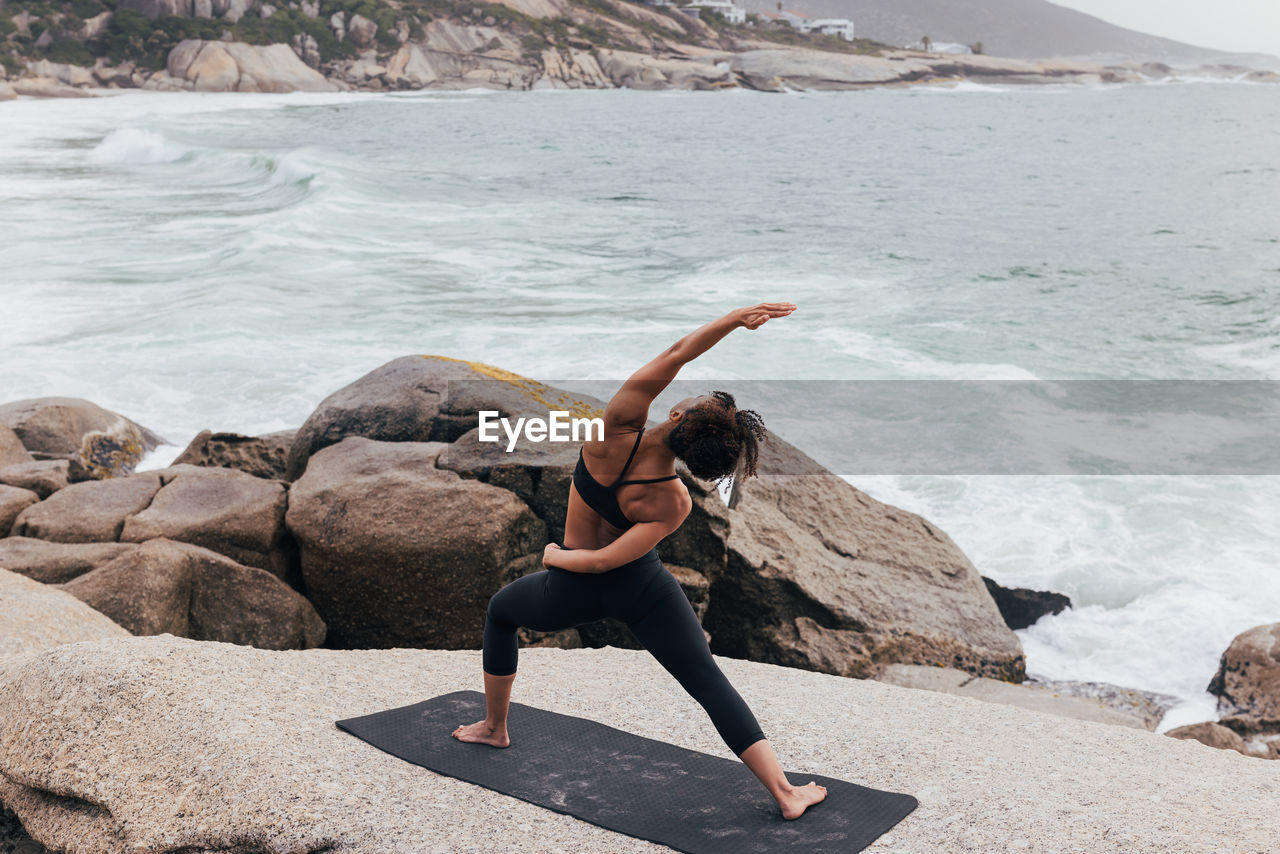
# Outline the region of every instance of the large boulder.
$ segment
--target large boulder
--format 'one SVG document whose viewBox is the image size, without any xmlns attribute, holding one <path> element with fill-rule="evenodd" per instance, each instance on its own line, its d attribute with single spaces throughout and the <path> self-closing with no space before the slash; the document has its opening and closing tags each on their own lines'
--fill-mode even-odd
<svg viewBox="0 0 1280 854">
<path fill-rule="evenodd" d="M 163 538 L 152 539 L 111 561 L 60 586 L 65 590 L 137 635 L 171 634 L 198 640 L 220 641 L 271 649 L 303 649 L 318 646 L 325 640 L 325 625 L 310 602 L 269 572 L 240 564 L 212 550 Z"/>
<path fill-rule="evenodd" d="M 676 88 L 707 90 L 737 86 L 736 82 L 728 64 L 694 60 L 656 57 L 649 54 L 601 48 L 595 51 L 600 67 L 616 86 L 645 90 Z"/>
<path fill-rule="evenodd" d="M 34 462 L 20 462 L 14 466 L 6 466 L 0 470 L 0 483 L 7 484 L 11 487 L 17 487 L 30 490 L 40 496 L 41 502 L 68 484 L 68 473 L 70 469 L 70 460 L 38 460 Z"/>
<path fill-rule="evenodd" d="M 549 88 L 569 89 L 588 88 L 611 88 L 613 83 L 600 66 L 592 52 L 568 47 L 548 48 L 541 52 L 542 76 L 534 85 L 534 89 Z"/>
<path fill-rule="evenodd" d="M 353 14 L 347 25 L 347 35 L 358 47 L 365 48 L 372 46 L 375 40 L 378 26 L 375 22 L 357 13 Z"/>
<path fill-rule="evenodd" d="M 1219 668 L 1207 690 L 1216 697 L 1220 722 L 1245 737 L 1259 734 L 1280 735 L 1280 622 L 1256 626 L 1236 636 L 1221 656 Z"/>
<path fill-rule="evenodd" d="M 29 452 L 37 459 L 66 459 L 72 464 L 71 479 L 107 478 L 132 472 L 144 455 L 166 441 L 155 433 L 123 416 L 81 398 L 46 397 L 14 401 L 0 406 L 0 423 L 12 429 Z"/>
<path fill-rule="evenodd" d="M 171 50 L 166 60 L 166 72 L 172 78 L 189 82 L 196 91 L 280 92 L 299 91 L 336 91 L 340 88 L 302 61 L 289 45 L 282 43 L 263 45 L 195 39 L 183 39 Z"/>
<path fill-rule="evenodd" d="M 770 433 L 761 445 L 758 477 L 743 483 L 736 507 L 729 512 L 728 559 L 723 572 L 711 575 L 711 602 L 706 619 L 715 653 L 859 678 L 874 677 L 888 663 L 944 665 L 979 675 L 1016 682 L 1025 678 L 1025 659 L 1017 636 L 1007 627 L 976 569 L 947 534 L 917 515 L 874 500 Z"/>
<path fill-rule="evenodd" d="M 54 79 L 64 84 L 81 87 L 94 85 L 95 83 L 91 68 L 65 63 L 56 63 L 46 59 L 26 62 L 27 70 L 38 77 L 45 77 Z"/>
<path fill-rule="evenodd" d="M 56 852 L 374 852 L 509 851 L 517 838 L 523 851 L 649 850 L 651 845 L 401 760 L 338 729 L 333 722 L 461 690 L 483 691 L 478 650 L 270 650 L 160 636 L 87 641 L 51 649 L 27 661 L 0 691 L 0 799 L 14 809 L 32 836 Z M 1137 729 L 1109 726 L 938 693 L 722 658 L 716 661 L 754 711 L 794 781 L 804 781 L 801 769 L 918 797 L 919 806 L 878 848 L 905 852 L 1002 851 L 1126 852 L 1271 851 L 1280 833 L 1280 813 L 1266 808 L 1280 789 L 1271 764 Z M 629 650 L 522 649 L 514 702 L 586 718 L 668 743 L 734 760 L 701 708 L 648 653 Z M 777 809 L 766 791 L 746 775 L 763 808 Z M 512 751 L 528 739 L 512 715 Z"/>
<path fill-rule="evenodd" d="M 286 522 L 300 548 L 302 574 L 307 593 L 328 626 L 331 648 L 414 646 L 453 649 L 480 648 L 488 599 L 505 583 L 520 575 L 547 543 L 546 525 L 512 492 L 436 467 L 435 461 L 444 446 L 439 443 L 373 441 L 356 435 L 314 453 L 304 475 L 292 485 Z"/>
<path fill-rule="evenodd" d="M 351 435 L 391 442 L 451 442 L 477 426 L 479 410 L 497 410 L 505 417 L 535 414 L 545 418 L 551 408 L 568 410 L 578 416 L 593 417 L 601 414 L 594 406 L 575 396 L 502 369 L 479 363 L 432 355 L 409 355 L 390 361 L 326 397 L 298 430 L 289 457 L 285 478 L 291 481 L 301 476 L 312 454 Z"/>
<path fill-rule="evenodd" d="M 118 541 L 126 518 L 147 508 L 161 487 L 161 478 L 151 471 L 120 478 L 75 483 L 57 491 L 44 500 L 27 508 L 16 519 L 11 530 L 11 535 L 68 543 L 107 542 Z"/>
<path fill-rule="evenodd" d="M 33 491 L 26 489 L 0 484 L 0 537 L 7 537 L 14 521 L 23 510 L 40 500 L 39 496 Z"/>
<path fill-rule="evenodd" d="M 105 616 L 64 591 L 0 568 L 0 685 L 23 661 L 40 652 L 60 645 L 86 640 L 93 640 L 130 636 L 128 631 Z"/>
<path fill-rule="evenodd" d="M 95 543 L 60 543 L 20 536 L 0 539 L 0 567 L 47 584 L 60 584 L 98 568 L 120 556 L 138 548 L 138 544 L 109 542 Z"/>
<path fill-rule="evenodd" d="M 69 85 L 50 77 L 21 77 L 11 80 L 6 87 L 16 95 L 40 98 L 85 98 L 94 97 L 93 93 L 86 89 Z"/>
<path fill-rule="evenodd" d="M 787 88 L 828 90 L 857 89 L 899 81 L 908 81 L 931 75 L 933 71 L 927 63 L 911 59 L 896 60 L 860 54 L 842 54 L 806 49 L 758 49 L 735 54 L 729 61 L 730 68 L 744 84 L 752 88 L 771 91 Z"/>
<path fill-rule="evenodd" d="M 208 547 L 244 564 L 266 570 L 296 587 L 300 585 L 296 547 L 283 525 L 288 486 L 282 481 L 259 478 L 238 470 L 179 464 L 163 469 L 140 472 L 121 478 L 72 484 L 22 511 L 13 524 L 10 534 L 64 543 L 142 542 L 159 536 Z"/>
<path fill-rule="evenodd" d="M 174 461 L 173 465 L 186 463 L 199 466 L 237 469 L 261 478 L 283 479 L 288 453 L 297 430 L 279 431 L 261 436 L 249 436 L 232 432 L 215 432 L 203 429 Z"/>
<path fill-rule="evenodd" d="M 69 482 L 69 468 L 70 464 L 68 460 L 41 460 L 32 462 L 16 464 L 0 469 L 0 483 L 33 491 L 43 500 L 56 491 L 67 486 Z"/>
<path fill-rule="evenodd" d="M 29 463 L 36 461 L 34 457 L 28 452 L 18 435 L 8 425 L 0 424 L 0 469 L 11 466 Z"/>
<path fill-rule="evenodd" d="M 165 537 L 210 548 L 246 565 L 262 568 L 296 586 L 296 546 L 288 536 L 284 524 L 285 509 L 288 502 L 287 486 L 283 481 L 260 478 L 235 469 L 201 467 L 184 463 L 146 473 L 161 477 L 163 486 L 145 509 L 130 514 L 124 521 L 117 539 L 121 542 L 141 542 L 157 537 Z"/>
</svg>

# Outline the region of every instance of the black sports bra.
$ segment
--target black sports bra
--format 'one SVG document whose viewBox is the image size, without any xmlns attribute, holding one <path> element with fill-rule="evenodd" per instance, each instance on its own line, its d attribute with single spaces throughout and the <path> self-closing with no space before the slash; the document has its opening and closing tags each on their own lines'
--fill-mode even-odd
<svg viewBox="0 0 1280 854">
<path fill-rule="evenodd" d="M 632 462 L 644 431 L 642 427 L 618 480 L 608 487 L 602 485 L 591 476 L 586 467 L 581 450 L 577 464 L 573 474 L 573 483 L 579 494 L 591 509 L 617 528 L 624 529 L 631 527 L 634 523 L 627 519 L 616 500 L 616 489 L 622 485 L 629 484 L 661 482 L 678 478 L 679 474 L 648 479 L 621 480 Z"/>
</svg>

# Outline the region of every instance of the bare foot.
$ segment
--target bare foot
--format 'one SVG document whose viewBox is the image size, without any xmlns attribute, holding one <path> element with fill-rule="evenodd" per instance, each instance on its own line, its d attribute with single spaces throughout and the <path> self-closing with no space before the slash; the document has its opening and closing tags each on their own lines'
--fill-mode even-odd
<svg viewBox="0 0 1280 854">
<path fill-rule="evenodd" d="M 795 787 L 779 801 L 784 819 L 792 820 L 801 816 L 808 807 L 824 800 L 827 794 L 827 789 L 811 781 L 807 785 Z"/>
<path fill-rule="evenodd" d="M 461 741 L 485 743 L 498 748 L 505 748 L 509 746 L 510 742 L 505 724 L 500 727 L 491 727 L 483 720 L 470 725 L 461 725 L 453 731 L 452 736 Z"/>
</svg>

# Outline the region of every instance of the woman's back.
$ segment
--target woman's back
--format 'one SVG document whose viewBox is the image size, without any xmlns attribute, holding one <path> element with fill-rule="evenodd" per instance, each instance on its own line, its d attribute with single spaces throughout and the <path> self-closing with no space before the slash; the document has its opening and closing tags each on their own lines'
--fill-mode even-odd
<svg viewBox="0 0 1280 854">
<path fill-rule="evenodd" d="M 678 525 L 687 514 L 690 503 L 687 490 L 674 473 L 643 476 L 644 468 L 657 468 L 662 461 L 650 459 L 643 451 L 644 431 L 642 427 L 637 430 L 626 429 L 602 440 L 585 443 L 579 457 L 572 480 L 565 524 L 564 545 L 577 549 L 597 549 L 607 545 L 639 521 L 669 521 Z M 618 472 L 609 476 L 604 472 Z"/>
</svg>

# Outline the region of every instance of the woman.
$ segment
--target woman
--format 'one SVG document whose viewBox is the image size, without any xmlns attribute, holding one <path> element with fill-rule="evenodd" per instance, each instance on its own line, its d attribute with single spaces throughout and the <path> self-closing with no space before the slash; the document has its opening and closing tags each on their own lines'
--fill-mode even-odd
<svg viewBox="0 0 1280 854">
<path fill-rule="evenodd" d="M 483 662 L 487 718 L 452 732 L 457 739 L 505 748 L 510 744 L 505 722 L 517 663 L 517 627 L 556 631 L 610 616 L 624 621 L 644 646 L 704 708 L 727 745 L 752 770 L 778 802 L 785 819 L 794 819 L 826 796 L 826 788 L 811 781 L 803 787 L 790 784 L 750 709 L 714 662 L 700 624 L 678 581 L 663 567 L 655 545 L 678 528 L 693 507 L 687 490 L 674 471 L 674 460 L 681 459 L 695 477 L 719 482 L 740 469 L 740 478 L 753 476 L 763 425 L 755 412 L 736 409 L 732 396 L 720 391 L 676 403 L 663 424 L 646 431 L 650 404 L 684 366 L 740 326 L 754 331 L 771 318 L 788 316 L 797 306 L 775 301 L 738 309 L 688 334 L 635 373 L 610 400 L 604 412 L 604 439 L 584 442 L 570 491 L 563 548 L 551 542 L 544 550 L 544 570 L 524 576 L 503 587 L 490 599 L 484 631 Z"/>
</svg>

